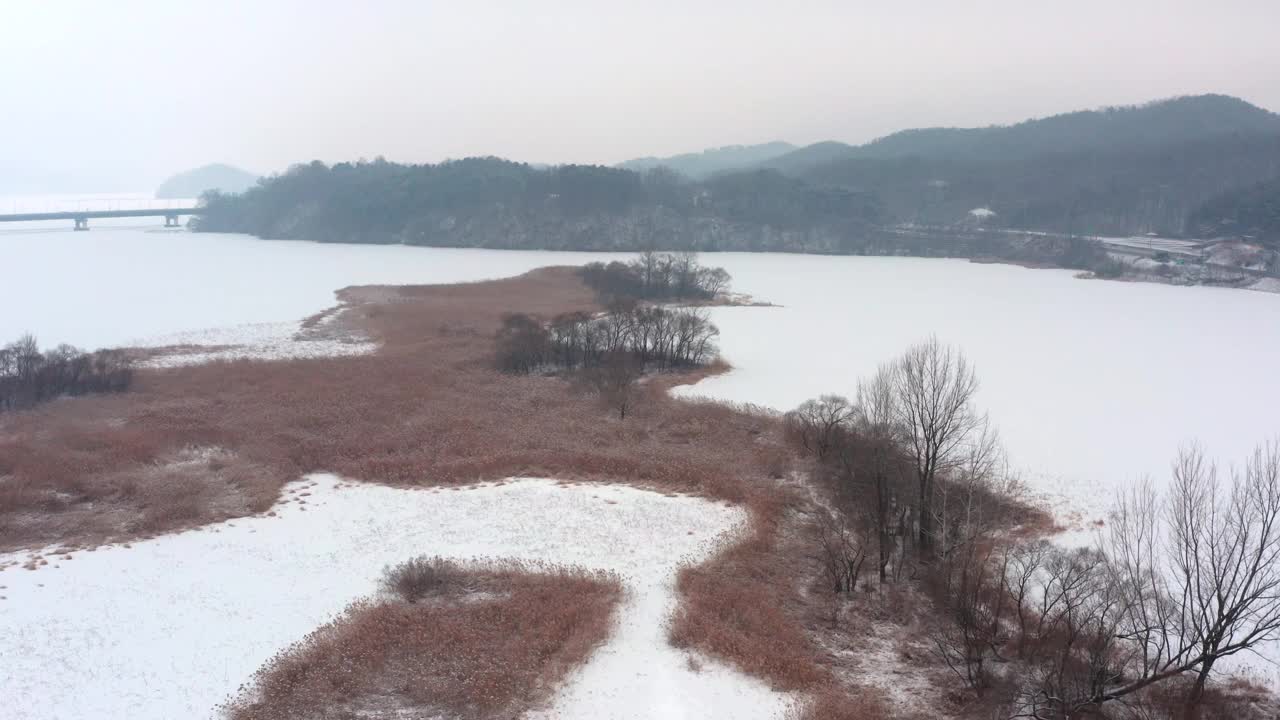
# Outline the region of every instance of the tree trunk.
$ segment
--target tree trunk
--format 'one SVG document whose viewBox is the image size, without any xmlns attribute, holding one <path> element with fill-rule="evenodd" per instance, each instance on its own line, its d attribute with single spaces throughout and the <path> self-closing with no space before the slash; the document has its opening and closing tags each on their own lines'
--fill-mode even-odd
<svg viewBox="0 0 1280 720">
<path fill-rule="evenodd" d="M 1205 686 L 1213 664 L 1214 660 L 1207 660 L 1198 671 L 1194 682 L 1184 702 L 1182 716 L 1183 720 L 1199 720 L 1201 713 L 1201 709 Z"/>
<path fill-rule="evenodd" d="M 879 582 L 882 587 L 887 582 L 887 567 L 889 560 L 889 546 L 890 540 L 887 531 L 882 527 L 879 533 L 879 555 L 878 570 Z"/>
<path fill-rule="evenodd" d="M 920 553 L 923 558 L 932 558 L 934 549 L 934 520 L 932 510 L 932 494 L 931 489 L 932 483 L 929 478 L 922 477 L 920 481 L 919 520 L 919 543 Z"/>
</svg>

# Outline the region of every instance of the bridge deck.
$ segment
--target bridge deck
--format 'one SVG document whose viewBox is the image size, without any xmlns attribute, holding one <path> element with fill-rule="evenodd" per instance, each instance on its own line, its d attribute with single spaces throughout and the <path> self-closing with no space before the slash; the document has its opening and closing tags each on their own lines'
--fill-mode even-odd
<svg viewBox="0 0 1280 720">
<path fill-rule="evenodd" d="M 185 215 L 196 215 L 203 214 L 204 208 L 185 208 L 136 209 L 128 210 L 80 210 L 55 212 L 0 214 L 0 222 L 19 222 L 57 220 L 75 220 L 101 218 L 164 217 L 173 217 Z"/>
</svg>

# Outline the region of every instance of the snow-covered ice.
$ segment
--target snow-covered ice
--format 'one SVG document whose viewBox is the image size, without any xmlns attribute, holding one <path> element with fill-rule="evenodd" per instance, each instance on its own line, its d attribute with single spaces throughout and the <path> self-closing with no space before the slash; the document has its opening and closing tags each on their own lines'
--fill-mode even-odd
<svg viewBox="0 0 1280 720">
<path fill-rule="evenodd" d="M 296 641 L 358 598 L 373 594 L 382 567 L 422 553 L 464 559 L 484 557 L 538 560 L 616 571 L 623 576 L 628 591 L 614 635 L 570 678 L 545 718 L 771 718 L 780 716 L 790 699 L 737 672 L 705 660 L 701 673 L 689 670 L 686 656 L 667 644 L 663 623 L 675 603 L 673 577 L 681 562 L 702 560 L 746 518 L 743 511 L 699 498 L 672 496 L 616 485 L 559 485 L 549 480 L 523 479 L 460 489 L 410 490 L 344 481 L 319 474 L 290 485 L 275 517 L 250 517 L 137 543 L 49 557 L 50 564 L 34 571 L 13 567 L 0 572 L 0 692 L 6 717 L 15 720 L 206 718 L 277 651 Z"/>
<path fill-rule="evenodd" d="M 827 391 L 854 396 L 857 381 L 930 334 L 960 347 L 975 364 L 982 386 L 978 401 L 999 428 L 1015 469 L 1058 508 L 1085 521 L 1103 516 L 1119 486 L 1148 475 L 1161 482 L 1180 444 L 1198 438 L 1214 457 L 1239 461 L 1259 442 L 1280 433 L 1280 384 L 1274 377 L 1280 363 L 1280 296 L 1236 290 L 1076 279 L 1072 272 L 937 259 L 734 254 L 707 255 L 705 262 L 724 265 L 733 275 L 733 288 L 780 307 L 718 307 L 709 312 L 721 331 L 719 345 L 735 370 L 676 391 L 786 410 Z"/>
<path fill-rule="evenodd" d="M 547 265 L 576 265 L 611 256 L 607 254 L 424 248 L 393 245 L 326 244 L 297 241 L 265 241 L 242 235 L 205 234 L 114 226 L 103 222 L 80 234 L 58 224 L 47 230 L 0 228 L 0 255 L 8 266 L 34 270 L 9 274 L 0 286 L 0 306 L 14 310 L 0 314 L 0 345 L 26 332 L 35 333 L 43 346 L 68 343 L 88 349 L 129 344 L 137 340 L 209 328 L 232 328 L 247 324 L 296 322 L 334 305 L 336 290 L 351 285 L 452 283 L 509 277 Z"/>
<path fill-rule="evenodd" d="M 784 410 L 825 392 L 855 395 L 857 381 L 931 333 L 961 348 L 975 364 L 982 386 L 977 400 L 999 428 L 1014 469 L 1075 532 L 1062 539 L 1069 543 L 1091 543 L 1090 522 L 1105 518 L 1120 489 L 1148 474 L 1159 487 L 1169 478 L 1169 464 L 1181 444 L 1197 440 L 1224 465 L 1242 462 L 1257 443 L 1280 434 L 1280 382 L 1274 380 L 1280 357 L 1280 296 L 1227 289 L 1077 279 L 1072 272 L 928 259 L 726 254 L 705 258 L 731 271 L 734 288 L 780 307 L 717 307 L 710 314 L 721 330 L 719 345 L 734 370 L 676 390 L 677 394 L 760 404 Z M 1248 668 L 1280 690 L 1280 643 L 1272 643 L 1260 657 L 1245 653 L 1223 667 Z"/>
</svg>

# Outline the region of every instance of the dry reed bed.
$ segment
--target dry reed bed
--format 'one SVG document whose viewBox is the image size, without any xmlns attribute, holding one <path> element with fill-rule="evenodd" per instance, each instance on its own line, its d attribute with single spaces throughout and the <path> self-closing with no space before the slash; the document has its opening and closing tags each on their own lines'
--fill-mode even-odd
<svg viewBox="0 0 1280 720">
<path fill-rule="evenodd" d="M 122 396 L 76 398 L 0 419 L 0 550 L 54 544 L 74 547 L 147 536 L 269 510 L 284 483 L 322 469 L 361 480 L 408 486 L 461 484 L 521 475 L 629 483 L 668 492 L 692 493 L 745 506 L 753 519 L 744 537 L 701 566 L 684 569 L 677 582 L 683 603 L 670 628 L 674 644 L 710 653 L 783 690 L 833 692 L 832 674 L 805 628 L 806 605 L 818 602 L 803 591 L 813 562 L 795 541 L 805 495 L 781 480 L 796 457 L 785 445 L 778 417 L 748 408 L 670 399 L 664 390 L 681 378 L 660 378 L 626 421 L 554 378 L 504 375 L 493 370 L 494 335 L 504 313 L 513 310 L 548 317 L 561 312 L 599 310 L 595 297 L 568 268 L 547 268 L 507 280 L 447 286 L 349 288 L 339 294 L 348 307 L 339 320 L 382 342 L 381 350 L 372 356 L 268 362 L 237 361 L 140 373 L 134 390 Z M 208 457 L 193 467 L 190 455 Z"/>
<path fill-rule="evenodd" d="M 606 639 L 623 592 L 619 579 L 606 573 L 514 563 L 463 566 L 435 560 L 440 576 L 426 595 L 412 603 L 393 596 L 355 602 L 340 616 L 273 658 L 239 697 L 224 708 L 229 720 L 279 720 L 304 717 L 319 720 L 339 720 L 355 717 L 447 716 L 467 720 L 483 718 L 515 718 L 549 698 L 553 689 Z"/>
</svg>

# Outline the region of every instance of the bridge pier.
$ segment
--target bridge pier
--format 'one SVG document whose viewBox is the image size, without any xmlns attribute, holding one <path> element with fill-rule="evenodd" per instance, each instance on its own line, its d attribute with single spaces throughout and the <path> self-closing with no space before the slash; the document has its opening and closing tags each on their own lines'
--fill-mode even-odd
<svg viewBox="0 0 1280 720">
<path fill-rule="evenodd" d="M 171 215 L 165 215 L 165 222 L 164 227 L 168 228 L 171 227 L 175 228 L 180 227 L 178 215 L 176 213 Z"/>
<path fill-rule="evenodd" d="M 78 216 L 74 218 L 74 231 L 88 231 L 89 229 L 87 216 Z"/>
</svg>

